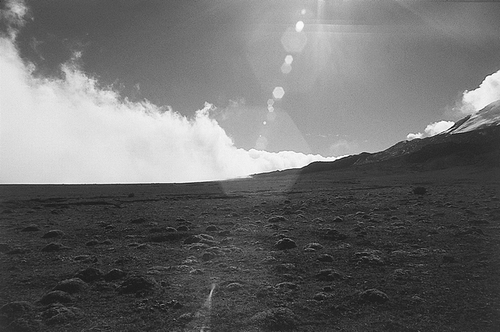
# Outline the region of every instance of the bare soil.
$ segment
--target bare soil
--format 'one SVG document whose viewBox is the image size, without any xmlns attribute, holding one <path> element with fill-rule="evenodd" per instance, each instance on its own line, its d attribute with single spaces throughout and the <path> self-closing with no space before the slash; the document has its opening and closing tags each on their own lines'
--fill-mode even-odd
<svg viewBox="0 0 500 332">
<path fill-rule="evenodd" d="M 0 330 L 5 331 L 297 331 L 500 331 L 500 179 L 498 169 L 458 168 L 423 172 L 362 169 L 303 174 L 293 171 L 233 181 L 185 184 L 112 185 L 0 185 Z"/>
</svg>

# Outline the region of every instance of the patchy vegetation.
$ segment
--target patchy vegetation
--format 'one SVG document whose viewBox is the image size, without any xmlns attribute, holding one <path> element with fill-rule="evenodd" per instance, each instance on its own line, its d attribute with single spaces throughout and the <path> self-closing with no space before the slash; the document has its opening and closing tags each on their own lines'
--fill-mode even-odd
<svg viewBox="0 0 500 332">
<path fill-rule="evenodd" d="M 199 331 L 203 328 L 218 332 L 253 331 L 498 331 L 500 326 L 500 221 L 498 171 L 465 168 L 429 172 L 392 172 L 373 169 L 336 171 L 305 174 L 298 178 L 292 173 L 227 182 L 178 185 L 54 186 L 0 186 L 0 331 Z"/>
</svg>

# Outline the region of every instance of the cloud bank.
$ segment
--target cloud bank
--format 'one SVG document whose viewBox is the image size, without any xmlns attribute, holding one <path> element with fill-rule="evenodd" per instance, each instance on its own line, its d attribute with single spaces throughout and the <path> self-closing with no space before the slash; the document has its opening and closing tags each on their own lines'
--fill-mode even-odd
<svg viewBox="0 0 500 332">
<path fill-rule="evenodd" d="M 3 29 L 7 31 L 8 36 L 12 39 L 16 37 L 19 30 L 25 23 L 25 17 L 28 13 L 28 7 L 26 7 L 23 0 L 6 0 L 5 2 L 0 4 L 4 8 L 0 7 L 0 25 Z"/>
<path fill-rule="evenodd" d="M 460 110 L 464 115 L 473 114 L 480 110 L 489 104 L 495 101 L 500 99 L 500 70 L 486 77 L 476 90 L 468 91 L 467 90 L 463 93 L 462 100 L 462 104 Z"/>
<path fill-rule="evenodd" d="M 411 139 L 430 137 L 440 133 L 450 128 L 454 125 L 454 121 L 439 121 L 430 124 L 426 126 L 423 133 L 420 132 L 416 134 L 410 133 L 407 136 L 407 140 L 413 140 Z"/>
<path fill-rule="evenodd" d="M 198 111 L 194 117 L 188 118 L 175 112 L 168 107 L 160 107 L 148 102 L 131 102 L 111 89 L 101 87 L 98 81 L 81 71 L 74 61 L 61 65 L 62 78 L 34 77 L 35 65 L 23 62 L 15 43 L 16 31 L 27 9 L 19 2 L 8 2 L 15 11 L 9 10 L 2 12 L 2 16 L 9 18 L 16 25 L 10 25 L 7 33 L 0 37 L 0 183 L 123 183 L 146 182 L 187 182 L 224 179 L 245 176 L 251 174 L 304 166 L 315 160 L 335 160 L 317 155 L 307 155 L 290 151 L 272 153 L 264 151 L 238 149 L 216 121 L 209 116 L 210 104 Z"/>
<path fill-rule="evenodd" d="M 457 103 L 459 105 L 454 108 L 454 112 L 460 117 L 467 115 L 474 114 L 489 104 L 500 99 L 500 70 L 486 77 L 479 86 L 478 88 L 470 91 L 467 90 L 463 92 L 461 101 Z M 407 140 L 413 140 L 411 139 L 430 137 L 442 132 L 452 127 L 454 123 L 453 121 L 439 121 L 430 124 L 425 128 L 424 133 L 409 133 L 407 136 Z"/>
</svg>

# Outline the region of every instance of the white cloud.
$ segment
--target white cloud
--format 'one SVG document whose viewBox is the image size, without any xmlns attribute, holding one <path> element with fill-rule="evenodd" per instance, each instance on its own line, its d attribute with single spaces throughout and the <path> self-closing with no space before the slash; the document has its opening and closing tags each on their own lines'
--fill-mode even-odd
<svg viewBox="0 0 500 332">
<path fill-rule="evenodd" d="M 454 125 L 454 121 L 439 121 L 430 124 L 426 126 L 425 130 L 424 128 L 424 133 L 420 133 L 420 132 L 416 134 L 411 133 L 407 135 L 407 140 L 410 140 L 420 138 L 430 137 L 438 134 L 443 132 L 450 128 Z"/>
<path fill-rule="evenodd" d="M 415 134 L 413 133 L 409 133 L 406 138 L 408 140 L 418 139 L 423 138 L 423 134 L 419 132 L 420 133 Z"/>
<path fill-rule="evenodd" d="M 495 101 L 500 99 L 500 70 L 486 77 L 482 82 L 479 87 L 471 91 L 466 90 L 463 94 L 462 99 L 462 104 L 459 108 L 462 114 L 472 114 L 480 110 L 489 104 Z"/>
<path fill-rule="evenodd" d="M 476 89 L 469 91 L 467 90 L 463 92 L 462 99 L 449 115 L 462 117 L 466 115 L 474 114 L 489 104 L 500 99 L 500 70 L 486 77 Z M 429 124 L 425 129 L 424 133 L 420 133 L 415 134 L 411 133 L 407 135 L 407 140 L 409 140 L 433 136 L 448 129 L 455 123 L 451 121 L 440 121 Z"/>
<path fill-rule="evenodd" d="M 320 155 L 309 155 L 288 151 L 276 153 L 254 150 L 248 151 L 234 147 L 233 142 L 215 120 L 209 117 L 209 106 L 197 112 L 194 118 L 187 118 L 173 111 L 168 107 L 159 107 L 148 102 L 130 102 L 111 89 L 100 87 L 96 79 L 88 76 L 72 63 L 61 65 L 63 76 L 57 79 L 32 76 L 33 64 L 26 64 L 21 58 L 14 42 L 16 33 L 0 38 L 0 173 L 0 183 L 106 183 L 129 182 L 182 182 L 223 179 L 288 168 L 303 166 L 315 160 L 328 160 Z"/>
<path fill-rule="evenodd" d="M 426 136 L 430 137 L 443 132 L 444 131 L 448 130 L 450 128 L 454 125 L 454 121 L 446 121 L 442 120 L 442 121 L 435 122 L 428 125 L 426 127 L 424 131 Z"/>
<path fill-rule="evenodd" d="M 356 142 L 352 141 L 348 141 L 344 139 L 340 139 L 331 144 L 329 148 L 329 152 L 333 155 L 340 156 L 344 156 L 356 153 L 359 148 L 359 144 Z"/>
<path fill-rule="evenodd" d="M 24 0 L 6 0 L 4 4 L 4 9 L 0 9 L 0 18 L 6 23 L 7 27 L 7 32 L 10 38 L 14 40 L 17 35 L 18 29 L 24 25 L 25 21 L 25 17 L 28 12 L 28 7 L 25 5 Z"/>
</svg>

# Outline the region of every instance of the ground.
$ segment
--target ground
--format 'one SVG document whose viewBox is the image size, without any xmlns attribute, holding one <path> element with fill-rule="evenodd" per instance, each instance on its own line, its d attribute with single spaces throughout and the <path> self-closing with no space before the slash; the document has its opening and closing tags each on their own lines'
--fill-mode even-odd
<svg viewBox="0 0 500 332">
<path fill-rule="evenodd" d="M 498 169 L 456 168 L 432 171 L 395 171 L 363 168 L 301 175 L 297 172 L 286 172 L 233 181 L 187 184 L 53 186 L 0 186 L 0 330 L 17 331 L 281 331 L 500 331 L 500 180 Z"/>
</svg>

